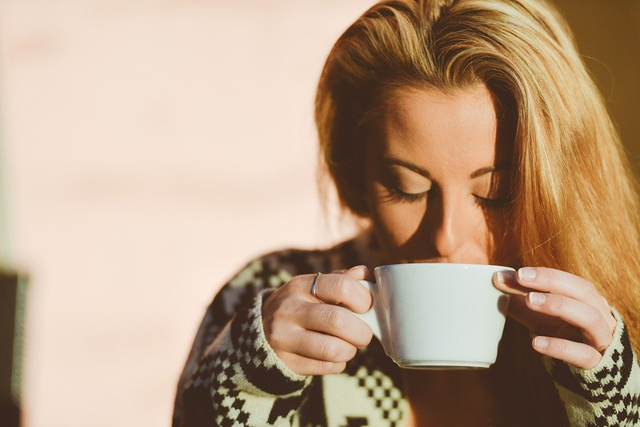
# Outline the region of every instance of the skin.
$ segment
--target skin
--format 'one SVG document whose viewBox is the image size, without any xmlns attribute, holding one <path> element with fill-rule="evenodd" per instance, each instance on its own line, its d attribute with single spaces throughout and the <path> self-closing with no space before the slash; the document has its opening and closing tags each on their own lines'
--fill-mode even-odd
<svg viewBox="0 0 640 427">
<path fill-rule="evenodd" d="M 377 128 L 372 130 L 366 155 L 367 194 L 373 228 L 384 254 L 383 263 L 422 262 L 439 262 L 492 264 L 518 266 L 517 247 L 508 234 L 508 210 L 512 151 L 509 139 L 502 136 L 497 120 L 493 99 L 484 85 L 446 92 L 430 89 L 406 89 L 397 91 L 390 97 Z M 291 370 L 302 375 L 321 375 L 341 372 L 359 348 L 367 346 L 372 338 L 371 329 L 353 314 L 366 312 L 372 304 L 371 295 L 357 280 L 371 278 L 365 266 L 357 266 L 350 269 L 321 275 L 317 283 L 317 298 L 311 295 L 310 290 L 315 274 L 297 276 L 273 293 L 264 303 L 263 316 L 266 338 L 276 353 Z M 565 272 L 541 267 L 519 269 L 516 274 L 497 274 L 493 284 L 502 291 L 513 295 L 508 314 L 530 329 L 536 336 L 531 344 L 536 351 L 585 369 L 596 366 L 612 339 L 616 323 L 606 301 L 588 281 Z"/>
</svg>

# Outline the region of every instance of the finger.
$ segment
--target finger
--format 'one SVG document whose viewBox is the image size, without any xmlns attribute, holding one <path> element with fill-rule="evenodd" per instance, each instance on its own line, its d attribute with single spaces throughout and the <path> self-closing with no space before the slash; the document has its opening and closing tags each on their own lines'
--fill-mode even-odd
<svg viewBox="0 0 640 427">
<path fill-rule="evenodd" d="M 372 297 L 370 291 L 357 281 L 362 277 L 366 277 L 366 267 L 349 270 L 346 274 L 324 274 L 319 276 L 316 281 L 316 298 L 328 304 L 339 305 L 343 306 L 357 313 L 365 313 L 370 309 L 372 302 Z M 307 283 L 305 292 L 309 293 L 315 275 L 310 275 Z"/>
<path fill-rule="evenodd" d="M 346 362 L 334 362 L 317 360 L 300 356 L 293 353 L 283 353 L 278 355 L 284 364 L 295 373 L 299 375 L 324 375 L 341 373 L 346 368 Z"/>
<path fill-rule="evenodd" d="M 611 331 L 605 319 L 600 311 L 591 305 L 560 295 L 530 292 L 526 300 L 527 307 L 534 311 L 557 317 L 581 330 L 586 342 L 592 346 L 600 352 L 603 352 L 609 345 L 613 339 Z"/>
<path fill-rule="evenodd" d="M 370 342 L 373 336 L 371 329 L 367 324 L 356 316 L 348 309 L 338 306 L 327 304 L 309 304 L 305 309 L 303 314 L 299 320 L 299 324 L 302 328 L 331 335 L 341 339 L 354 346 L 360 348 L 367 346 Z"/>
<path fill-rule="evenodd" d="M 575 275 L 555 269 L 539 267 L 526 267 L 519 269 L 516 276 L 519 284 L 530 289 L 545 292 L 562 295 L 576 300 L 585 302 L 594 307 L 598 308 L 602 312 L 606 312 L 606 308 L 604 305 L 601 297 L 591 282 Z"/>
<path fill-rule="evenodd" d="M 304 330 L 300 330 L 290 335 L 288 342 L 281 345 L 282 350 L 306 358 L 322 361 L 335 362 L 335 363 L 346 362 L 352 359 L 357 352 L 357 348 L 343 340 L 336 337 L 316 332 Z"/>
<path fill-rule="evenodd" d="M 536 334 L 549 335 L 557 335 L 557 330 L 563 322 L 558 318 L 542 313 L 531 310 L 526 303 L 526 296 L 518 295 L 511 295 L 508 310 L 508 315 L 531 331 Z"/>
<path fill-rule="evenodd" d="M 351 275 L 356 275 L 352 277 L 358 280 L 367 280 L 370 275 L 369 269 L 364 265 L 359 265 L 346 269 L 341 269 L 333 270 L 330 274 L 345 274 L 349 273 Z"/>
<path fill-rule="evenodd" d="M 358 265 L 350 268 L 343 273 L 356 280 L 369 280 L 371 276 L 370 271 L 365 265 Z"/>
<path fill-rule="evenodd" d="M 611 307 L 605 297 L 601 295 L 602 302 L 605 309 L 605 314 L 606 312 L 605 319 L 606 319 L 610 329 L 612 336 L 617 326 L 617 322 L 616 318 L 612 315 Z"/>
<path fill-rule="evenodd" d="M 536 336 L 532 342 L 533 348 L 538 352 L 542 354 L 571 364 L 582 369 L 591 369 L 598 365 L 603 356 L 594 348 L 586 344 L 563 339 L 541 336 Z"/>
<path fill-rule="evenodd" d="M 598 309 L 602 314 L 609 326 L 611 331 L 615 330 L 616 321 L 611 314 L 610 308 L 606 300 L 598 292 L 592 283 L 582 278 L 566 272 L 550 268 L 536 267 L 526 267 L 520 269 L 515 273 L 511 271 L 507 271 L 496 273 L 493 278 L 494 285 L 500 290 L 507 293 L 523 295 L 527 294 L 532 290 L 553 293 L 563 295 L 579 301 L 582 301 Z"/>
<path fill-rule="evenodd" d="M 501 271 L 494 274 L 492 278 L 493 283 L 496 288 L 502 292 L 515 295 L 525 295 L 531 290 L 519 284 L 516 275 L 516 271 Z"/>
</svg>

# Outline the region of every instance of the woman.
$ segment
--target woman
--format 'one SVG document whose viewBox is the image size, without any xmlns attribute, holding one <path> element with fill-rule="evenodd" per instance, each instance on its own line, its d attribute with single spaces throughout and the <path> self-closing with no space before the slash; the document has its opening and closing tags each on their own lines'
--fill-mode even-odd
<svg viewBox="0 0 640 427">
<path fill-rule="evenodd" d="M 334 182 L 344 208 L 369 224 L 358 237 L 327 250 L 276 252 L 252 262 L 215 297 L 200 328 L 179 385 L 174 420 L 176 426 L 210 425 L 451 426 L 626 426 L 639 425 L 640 368 L 633 350 L 640 346 L 639 289 L 640 264 L 638 202 L 627 163 L 605 107 L 579 57 L 564 21 L 546 4 L 538 0 L 399 0 L 379 2 L 357 20 L 340 38 L 329 55 L 317 90 L 316 115 L 323 165 Z M 494 285 L 511 296 L 508 320 L 496 364 L 486 370 L 452 371 L 403 371 L 388 359 L 366 325 L 353 314 L 368 311 L 372 297 L 357 280 L 370 278 L 369 267 L 399 262 L 444 262 L 510 265 L 518 274 L 496 274 Z"/>
</svg>

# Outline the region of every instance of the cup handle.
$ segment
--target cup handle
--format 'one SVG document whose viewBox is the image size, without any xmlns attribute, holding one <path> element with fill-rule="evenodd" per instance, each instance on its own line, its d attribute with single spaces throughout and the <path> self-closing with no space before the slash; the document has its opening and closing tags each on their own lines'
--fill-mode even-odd
<svg viewBox="0 0 640 427">
<path fill-rule="evenodd" d="M 371 292 L 372 296 L 373 302 L 372 306 L 368 312 L 360 314 L 361 313 L 355 313 L 357 317 L 358 317 L 368 324 L 372 330 L 374 335 L 378 340 L 382 340 L 381 334 L 381 330 L 376 311 L 377 302 L 378 298 L 377 286 L 373 283 L 365 280 L 358 281 L 366 288 Z"/>
</svg>

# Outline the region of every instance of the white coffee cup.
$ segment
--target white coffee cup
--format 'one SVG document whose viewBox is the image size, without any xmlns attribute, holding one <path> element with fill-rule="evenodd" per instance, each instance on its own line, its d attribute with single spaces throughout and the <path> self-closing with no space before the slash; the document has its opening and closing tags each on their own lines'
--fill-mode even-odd
<svg viewBox="0 0 640 427">
<path fill-rule="evenodd" d="M 380 341 L 386 353 L 401 367 L 431 369 L 486 368 L 495 363 L 499 341 L 503 332 L 509 297 L 495 288 L 492 283 L 493 274 L 500 271 L 514 271 L 508 267 L 488 265 L 437 263 L 413 263 L 380 266 L 374 269 L 376 283 L 361 281 L 372 293 L 374 302 L 371 310 L 367 313 L 359 315 L 372 329 L 374 334 Z"/>
</svg>

